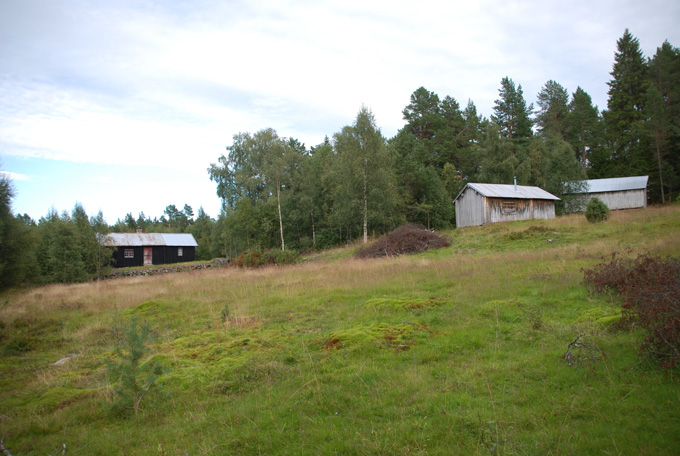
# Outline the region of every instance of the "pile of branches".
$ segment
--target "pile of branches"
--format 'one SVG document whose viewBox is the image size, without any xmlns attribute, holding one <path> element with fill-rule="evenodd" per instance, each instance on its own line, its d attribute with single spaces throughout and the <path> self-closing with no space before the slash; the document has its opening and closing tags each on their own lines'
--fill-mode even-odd
<svg viewBox="0 0 680 456">
<path fill-rule="evenodd" d="M 362 248 L 356 253 L 356 257 L 361 258 L 375 258 L 408 254 L 422 253 L 428 250 L 450 246 L 450 241 L 447 237 L 413 224 L 407 224 L 396 229 L 388 234 L 381 237 L 372 245 Z"/>
<path fill-rule="evenodd" d="M 663 259 L 645 254 L 632 259 L 612 257 L 611 261 L 597 265 L 594 269 L 584 271 L 585 282 L 600 292 L 616 291 L 623 299 L 622 326 L 641 326 L 645 331 L 640 346 L 641 350 L 648 354 L 664 368 L 680 367 L 680 260 L 671 258 Z"/>
</svg>

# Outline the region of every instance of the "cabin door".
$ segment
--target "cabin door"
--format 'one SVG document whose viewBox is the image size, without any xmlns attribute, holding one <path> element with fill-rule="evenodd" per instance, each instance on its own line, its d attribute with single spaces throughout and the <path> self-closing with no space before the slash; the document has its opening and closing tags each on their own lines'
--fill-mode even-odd
<svg viewBox="0 0 680 456">
<path fill-rule="evenodd" d="M 144 247 L 143 253 L 144 259 L 144 266 L 149 266 L 153 264 L 152 259 L 152 247 Z"/>
</svg>

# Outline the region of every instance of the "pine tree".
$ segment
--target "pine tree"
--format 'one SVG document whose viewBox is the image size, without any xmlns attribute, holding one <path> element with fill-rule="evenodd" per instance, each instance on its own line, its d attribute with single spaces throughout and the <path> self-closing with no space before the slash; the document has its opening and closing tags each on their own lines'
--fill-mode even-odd
<svg viewBox="0 0 680 456">
<path fill-rule="evenodd" d="M 464 141 L 468 146 L 459 153 L 457 167 L 461 174 L 461 178 L 465 181 L 473 181 L 478 171 L 478 164 L 475 157 L 475 145 L 479 143 L 483 137 L 486 126 L 489 121 L 478 114 L 476 107 L 472 100 L 468 100 L 468 104 L 462 114 L 465 121 L 465 129 L 460 135 L 460 141 Z"/>
<path fill-rule="evenodd" d="M 502 184 L 512 184 L 515 176 L 519 184 L 525 185 L 529 182 L 531 177 L 530 162 L 527 149 L 523 147 L 517 147 L 511 140 L 500 133 L 500 126 L 495 122 L 489 125 L 481 142 L 476 146 L 480 170 L 478 177 L 480 182 Z"/>
<path fill-rule="evenodd" d="M 107 360 L 107 368 L 110 378 L 117 383 L 113 388 L 118 397 L 118 402 L 114 405 L 123 411 L 132 409 L 136 416 L 140 410 L 140 404 L 142 399 L 157 388 L 156 380 L 163 374 L 163 370 L 159 363 L 150 361 L 142 362 L 149 350 L 149 344 L 153 342 L 154 336 L 148 323 L 139 325 L 136 317 L 132 315 L 128 328 L 122 328 L 123 339 L 115 348 L 114 352 L 117 356 L 117 360 Z"/>
<path fill-rule="evenodd" d="M 565 138 L 566 128 L 566 118 L 568 114 L 568 106 L 569 96 L 567 90 L 558 83 L 550 79 L 538 94 L 537 100 L 537 104 L 539 108 L 536 114 L 536 122 L 540 134 L 544 137 L 555 135 L 561 138 Z"/>
<path fill-rule="evenodd" d="M 442 126 L 443 120 L 440 110 L 440 101 L 438 95 L 429 91 L 422 86 L 411 95 L 409 104 L 403 111 L 403 117 L 407 122 L 412 133 L 419 139 L 429 139 L 433 137 L 438 129 Z"/>
<path fill-rule="evenodd" d="M 500 131 L 503 136 L 511 140 L 520 140 L 528 138 L 532 136 L 532 122 L 530 116 L 533 109 L 531 104 L 528 108 L 524 99 L 521 85 L 516 87 L 512 79 L 506 77 L 501 80 L 501 87 L 499 91 L 500 98 L 495 101 L 493 120 L 500 126 Z"/>
</svg>

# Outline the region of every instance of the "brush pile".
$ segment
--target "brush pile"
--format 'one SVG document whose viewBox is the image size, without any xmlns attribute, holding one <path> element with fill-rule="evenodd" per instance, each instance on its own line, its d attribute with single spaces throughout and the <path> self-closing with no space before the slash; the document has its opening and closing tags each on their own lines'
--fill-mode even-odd
<svg viewBox="0 0 680 456">
<path fill-rule="evenodd" d="M 417 225 L 407 224 L 396 229 L 388 234 L 381 237 L 372 245 L 362 248 L 356 253 L 356 257 L 361 258 L 375 258 L 420 253 L 424 252 L 428 250 L 450 246 L 450 240 L 445 236 L 441 235 Z"/>
</svg>

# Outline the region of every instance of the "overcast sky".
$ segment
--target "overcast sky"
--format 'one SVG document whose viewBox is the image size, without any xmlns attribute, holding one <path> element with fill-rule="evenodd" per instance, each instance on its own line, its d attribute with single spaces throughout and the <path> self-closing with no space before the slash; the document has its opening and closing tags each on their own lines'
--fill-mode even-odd
<svg viewBox="0 0 680 456">
<path fill-rule="evenodd" d="M 441 96 L 452 95 L 463 108 L 471 98 L 481 115 L 490 116 L 503 77 L 508 76 L 522 86 L 528 103 L 533 103 L 544 84 L 552 78 L 573 93 L 580 85 L 603 110 L 617 42 L 627 28 L 638 38 L 645 56 L 651 57 L 665 40 L 680 47 L 680 2 L 676 0 L 556 1 L 458 1 L 410 0 L 264 1 L 0 0 L 0 168 L 12 177 L 17 191 L 12 210 L 38 219 L 51 209 L 70 211 L 78 200 L 91 216 L 102 210 L 110 225 L 129 212 L 159 218 L 167 205 L 202 207 L 212 218 L 218 216 L 220 203 L 206 170 L 226 149 L 235 134 L 273 127 L 280 136 L 296 138 L 311 148 L 353 122 L 363 103 L 372 110 L 385 137 L 393 137 L 404 124 L 402 112 L 413 92 L 421 86 Z"/>
</svg>

